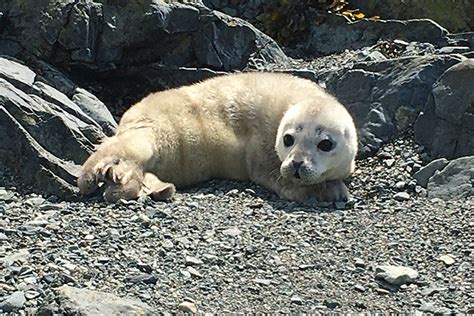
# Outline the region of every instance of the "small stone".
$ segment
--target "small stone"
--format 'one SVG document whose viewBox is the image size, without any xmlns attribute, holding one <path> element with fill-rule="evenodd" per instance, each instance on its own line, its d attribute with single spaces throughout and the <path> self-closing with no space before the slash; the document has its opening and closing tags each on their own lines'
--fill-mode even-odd
<svg viewBox="0 0 474 316">
<path fill-rule="evenodd" d="M 325 300 L 324 303 L 325 306 L 330 309 L 334 309 L 340 306 L 340 303 L 336 301 L 330 300 Z"/>
<path fill-rule="evenodd" d="M 356 258 L 355 261 L 354 266 L 355 264 L 355 267 L 363 268 L 365 269 L 366 267 L 366 263 L 360 258 Z"/>
<path fill-rule="evenodd" d="M 387 290 L 382 288 L 377 288 L 376 291 L 378 294 L 387 295 L 385 294 L 390 294 L 390 291 Z"/>
<path fill-rule="evenodd" d="M 271 281 L 272 280 L 266 279 L 255 278 L 254 281 L 255 283 L 267 286 L 271 285 Z"/>
<path fill-rule="evenodd" d="M 354 286 L 354 289 L 359 292 L 364 292 L 366 291 L 365 287 L 359 284 L 358 284 Z"/>
<path fill-rule="evenodd" d="M 0 200 L 6 201 L 8 202 L 13 200 L 14 196 L 14 192 L 5 190 L 6 189 L 0 188 Z"/>
<path fill-rule="evenodd" d="M 401 190 L 405 188 L 406 186 L 406 182 L 402 181 L 400 181 L 396 183 L 395 186 L 398 190 Z"/>
<path fill-rule="evenodd" d="M 180 272 L 183 278 L 186 279 L 190 279 L 192 277 L 190 272 L 187 270 L 181 270 Z"/>
<path fill-rule="evenodd" d="M 454 264 L 455 262 L 454 258 L 452 256 L 448 255 L 443 255 L 439 257 L 438 260 L 443 261 L 446 266 L 450 266 Z"/>
<path fill-rule="evenodd" d="M 190 256 L 186 256 L 185 259 L 185 264 L 186 266 L 199 265 L 203 264 L 203 261 L 198 258 Z"/>
<path fill-rule="evenodd" d="M 399 192 L 397 193 L 393 196 L 393 200 L 394 199 L 397 201 L 401 202 L 406 201 L 410 199 L 410 195 L 406 192 Z"/>
<path fill-rule="evenodd" d="M 383 265 L 376 267 L 376 278 L 381 279 L 390 284 L 399 286 L 400 285 L 414 282 L 419 276 L 418 272 L 412 268 L 400 266 Z"/>
<path fill-rule="evenodd" d="M 156 284 L 158 280 L 157 276 L 152 274 L 147 274 L 143 273 L 143 274 L 128 276 L 125 278 L 125 282 L 130 283 L 139 283 L 152 284 Z"/>
<path fill-rule="evenodd" d="M 23 291 L 16 291 L 6 298 L 4 301 L 0 302 L 0 311 L 7 312 L 11 312 L 22 308 L 26 301 L 25 295 Z"/>
<path fill-rule="evenodd" d="M 431 287 L 427 288 L 424 288 L 421 292 L 422 295 L 426 296 L 430 296 L 440 292 L 440 291 L 444 291 L 448 289 L 447 288 L 439 287 Z"/>
<path fill-rule="evenodd" d="M 94 239 L 95 237 L 93 236 L 95 235 L 89 234 L 85 236 L 84 239 L 90 241 Z"/>
<path fill-rule="evenodd" d="M 386 159 L 383 161 L 386 166 L 388 167 L 392 167 L 394 165 L 395 161 L 395 159 Z"/>
<path fill-rule="evenodd" d="M 435 313 L 437 309 L 434 303 L 432 302 L 425 302 L 419 307 L 419 311 L 421 311 L 427 313 Z"/>
<path fill-rule="evenodd" d="M 236 227 L 233 227 L 222 231 L 223 234 L 227 236 L 236 236 L 241 235 L 242 231 L 240 230 Z"/>
<path fill-rule="evenodd" d="M 196 277 L 201 278 L 203 277 L 201 273 L 197 270 L 194 268 L 190 266 L 189 267 L 188 265 L 187 270 L 190 274 L 192 276 Z"/>
<path fill-rule="evenodd" d="M 296 295 L 293 295 L 290 300 L 291 300 L 291 303 L 298 304 L 298 305 L 302 305 L 303 303 L 303 301 L 300 296 Z"/>
<path fill-rule="evenodd" d="M 40 197 L 32 197 L 34 198 L 30 198 L 25 201 L 25 204 L 30 205 L 28 206 L 34 207 L 38 206 L 42 204 L 46 201 L 44 198 Z"/>
<path fill-rule="evenodd" d="M 185 313 L 192 313 L 194 314 L 198 312 L 196 305 L 193 303 L 189 302 L 185 301 L 187 302 L 182 302 L 178 307 L 179 310 Z"/>
</svg>

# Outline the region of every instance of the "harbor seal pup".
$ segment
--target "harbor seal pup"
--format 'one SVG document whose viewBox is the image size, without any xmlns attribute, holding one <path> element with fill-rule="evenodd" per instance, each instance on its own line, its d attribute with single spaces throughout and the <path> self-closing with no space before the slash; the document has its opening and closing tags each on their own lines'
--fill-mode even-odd
<svg viewBox="0 0 474 316">
<path fill-rule="evenodd" d="M 107 202 L 114 202 L 120 199 L 134 199 L 147 194 L 157 201 L 171 198 L 176 188 L 181 188 L 212 179 L 250 180 L 275 192 L 282 198 L 302 202 L 312 198 L 322 201 L 339 201 L 348 199 L 348 190 L 342 180 L 350 175 L 354 168 L 354 161 L 357 150 L 356 130 L 351 116 L 337 100 L 312 81 L 285 74 L 269 73 L 243 73 L 216 77 L 188 86 L 157 92 L 146 97 L 126 111 L 121 120 L 115 136 L 105 139 L 84 164 L 77 182 L 81 193 L 89 194 L 97 190 L 102 182 L 105 186 L 104 197 Z"/>
</svg>

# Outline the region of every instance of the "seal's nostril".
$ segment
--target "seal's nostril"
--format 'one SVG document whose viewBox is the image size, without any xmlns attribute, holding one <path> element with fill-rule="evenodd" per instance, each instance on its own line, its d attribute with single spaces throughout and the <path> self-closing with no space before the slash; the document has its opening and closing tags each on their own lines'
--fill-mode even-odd
<svg viewBox="0 0 474 316">
<path fill-rule="evenodd" d="M 299 171 L 298 170 L 301 166 L 303 163 L 303 161 L 297 161 L 293 160 L 292 163 L 295 170 L 295 171 Z"/>
</svg>

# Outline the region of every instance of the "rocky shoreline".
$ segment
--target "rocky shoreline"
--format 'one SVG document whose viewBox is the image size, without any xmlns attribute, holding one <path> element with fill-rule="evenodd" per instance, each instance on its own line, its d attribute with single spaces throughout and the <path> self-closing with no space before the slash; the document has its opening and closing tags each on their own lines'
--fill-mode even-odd
<svg viewBox="0 0 474 316">
<path fill-rule="evenodd" d="M 307 18 L 317 19 L 275 30 L 283 21 L 268 24 L 265 16 L 250 18 L 274 7 L 260 7 L 257 0 L 245 8 L 223 1 L 198 1 L 189 3 L 146 1 L 7 1 L 0 4 L 0 220 L 0 312 L 14 314 L 129 314 L 233 312 L 354 312 L 459 314 L 474 313 L 472 283 L 473 278 L 474 114 L 474 32 L 453 33 L 429 19 L 405 20 L 364 19 L 356 21 L 314 7 L 303 14 Z M 308 78 L 325 87 L 346 105 L 354 118 L 361 138 L 357 170 L 348 182 L 353 198 L 347 203 L 302 205 L 284 201 L 252 183 L 212 181 L 179 193 L 173 202 L 159 203 L 148 200 L 107 205 L 98 197 L 85 198 L 78 195 L 75 181 L 80 165 L 99 140 L 112 133 L 122 112 L 141 97 L 153 91 L 182 85 L 234 71 L 281 71 Z M 287 10 L 299 18 L 298 5 Z M 277 42 L 261 30 L 276 34 Z"/>
</svg>

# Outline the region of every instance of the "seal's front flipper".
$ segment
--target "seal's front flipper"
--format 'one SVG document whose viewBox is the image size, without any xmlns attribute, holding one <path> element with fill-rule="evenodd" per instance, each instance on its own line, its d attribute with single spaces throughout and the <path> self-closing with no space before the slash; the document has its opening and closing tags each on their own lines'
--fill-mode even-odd
<svg viewBox="0 0 474 316">
<path fill-rule="evenodd" d="M 171 183 L 167 183 L 162 181 L 152 173 L 145 173 L 143 181 L 143 186 L 140 195 L 149 195 L 153 200 L 158 201 L 163 201 L 171 199 L 174 194 L 176 190 L 175 186 Z"/>
<path fill-rule="evenodd" d="M 317 198 L 319 202 L 345 202 L 349 200 L 349 192 L 343 180 L 331 180 L 323 183 L 319 185 L 321 189 L 317 193 Z"/>
</svg>

